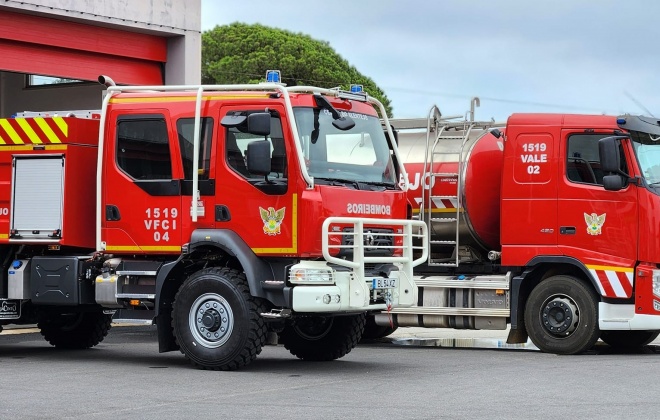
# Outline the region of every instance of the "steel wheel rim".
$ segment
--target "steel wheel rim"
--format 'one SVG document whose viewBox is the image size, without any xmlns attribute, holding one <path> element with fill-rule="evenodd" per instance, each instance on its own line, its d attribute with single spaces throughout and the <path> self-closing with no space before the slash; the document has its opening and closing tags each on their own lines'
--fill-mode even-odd
<svg viewBox="0 0 660 420">
<path fill-rule="evenodd" d="M 198 297 L 192 304 L 189 314 L 189 327 L 192 334 L 196 341 L 206 348 L 217 348 L 225 344 L 230 337 L 233 330 L 234 320 L 233 312 L 227 300 L 221 296 L 215 293 L 207 293 Z"/>
<path fill-rule="evenodd" d="M 544 330 L 553 336 L 559 338 L 567 338 L 576 331 L 580 321 L 580 312 L 579 307 L 575 301 L 569 296 L 561 294 L 557 294 L 549 297 L 545 301 L 541 307 L 540 316 L 540 320 Z"/>
</svg>

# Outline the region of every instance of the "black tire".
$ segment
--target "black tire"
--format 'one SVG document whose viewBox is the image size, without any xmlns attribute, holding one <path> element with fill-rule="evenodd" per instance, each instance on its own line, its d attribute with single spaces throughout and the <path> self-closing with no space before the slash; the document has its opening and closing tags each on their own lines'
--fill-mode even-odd
<svg viewBox="0 0 660 420">
<path fill-rule="evenodd" d="M 563 275 L 548 277 L 535 287 L 530 294 L 525 307 L 525 325 L 532 342 L 543 352 L 559 354 L 578 354 L 590 349 L 595 343 L 599 336 L 597 304 L 600 299 L 593 289 L 575 277 Z"/>
<path fill-rule="evenodd" d="M 280 334 L 280 341 L 291 354 L 305 361 L 328 361 L 338 359 L 349 353 L 360 341 L 365 325 L 365 314 L 330 317 L 307 317 L 297 319 L 293 325 L 288 325 Z"/>
<path fill-rule="evenodd" d="M 48 313 L 41 314 L 37 325 L 40 330 L 43 337 L 52 345 L 58 348 L 67 349 L 84 349 L 93 347 L 103 341 L 111 327 L 111 323 L 112 315 L 106 314 L 102 312 L 81 312 L 68 314 Z"/>
<path fill-rule="evenodd" d="M 614 348 L 628 349 L 641 347 L 647 345 L 656 339 L 660 335 L 660 331 L 634 331 L 628 330 L 616 331 L 613 330 L 609 331 L 601 331 L 600 337 L 602 341 Z"/>
<path fill-rule="evenodd" d="M 399 327 L 395 326 L 394 327 L 377 325 L 373 315 L 367 315 L 365 327 L 362 336 L 362 340 L 373 340 L 382 338 L 386 337 L 396 331 Z"/>
<path fill-rule="evenodd" d="M 198 368 L 214 370 L 234 370 L 245 366 L 254 360 L 261 351 L 267 337 L 267 328 L 260 314 L 266 310 L 262 300 L 251 296 L 245 275 L 239 271 L 227 268 L 208 268 L 196 272 L 187 279 L 177 292 L 173 306 L 172 325 L 175 338 L 182 353 Z"/>
</svg>

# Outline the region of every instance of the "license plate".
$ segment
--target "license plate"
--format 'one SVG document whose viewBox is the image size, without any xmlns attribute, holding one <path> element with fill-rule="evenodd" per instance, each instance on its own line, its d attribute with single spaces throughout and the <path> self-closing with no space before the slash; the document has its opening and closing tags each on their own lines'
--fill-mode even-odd
<svg viewBox="0 0 660 420">
<path fill-rule="evenodd" d="M 373 278 L 372 281 L 372 288 L 375 289 L 385 289 L 396 288 L 397 286 L 397 280 L 399 279 L 391 278 Z"/>
<path fill-rule="evenodd" d="M 0 319 L 16 319 L 20 318 L 20 312 L 21 306 L 19 300 L 0 300 Z"/>
</svg>

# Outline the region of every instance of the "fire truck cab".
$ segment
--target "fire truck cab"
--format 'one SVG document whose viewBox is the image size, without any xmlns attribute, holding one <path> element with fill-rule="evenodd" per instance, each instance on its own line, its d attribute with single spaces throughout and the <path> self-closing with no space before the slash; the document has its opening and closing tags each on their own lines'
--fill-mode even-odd
<svg viewBox="0 0 660 420">
<path fill-rule="evenodd" d="M 4 275 L 0 279 L 0 299 L 7 310 L 0 312 L 0 323 L 37 321 L 44 335 L 54 346 L 88 348 L 102 340 L 112 322 L 157 324 L 160 351 L 180 349 L 197 367 L 226 370 L 242 367 L 257 357 L 268 333 L 275 333 L 292 354 L 306 360 L 332 360 L 346 355 L 361 338 L 366 312 L 413 305 L 416 291 L 411 268 L 420 262 L 412 237 L 426 235 L 424 224 L 406 219 L 410 210 L 397 178 L 404 170 L 395 145 L 384 133 L 374 104 L 386 119 L 381 103 L 363 93 L 305 87 L 287 87 L 275 82 L 256 85 L 175 87 L 118 87 L 104 75 L 99 79 L 109 87 L 98 119 L 40 115 L 0 120 L 0 173 L 3 185 L 0 195 L 0 239 Z"/>
</svg>

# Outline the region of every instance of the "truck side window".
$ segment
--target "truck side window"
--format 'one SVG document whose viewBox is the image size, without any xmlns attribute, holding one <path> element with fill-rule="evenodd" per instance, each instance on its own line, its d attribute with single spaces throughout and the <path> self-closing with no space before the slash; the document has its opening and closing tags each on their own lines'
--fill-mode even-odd
<svg viewBox="0 0 660 420">
<path fill-rule="evenodd" d="M 236 127 L 226 128 L 225 137 L 225 141 L 226 159 L 229 166 L 236 172 L 245 178 L 251 180 L 263 180 L 263 176 L 249 173 L 247 169 L 246 160 L 247 147 L 250 142 L 260 140 L 264 140 L 264 136 L 258 136 L 253 134 L 247 133 L 245 127 L 240 126 Z M 269 175 L 269 179 L 278 179 L 282 180 L 287 178 L 287 157 L 281 121 L 277 114 L 271 115 L 271 134 L 266 138 L 271 144 L 271 167 L 272 171 Z"/>
<path fill-rule="evenodd" d="M 120 117 L 117 123 L 117 166 L 135 180 L 155 180 L 172 179 L 172 169 L 167 127 L 165 118 L 161 116 L 128 116 Z"/>
<path fill-rule="evenodd" d="M 185 180 L 192 180 L 193 169 L 194 135 L 194 118 L 182 118 L 177 120 L 177 129 Z M 197 167 L 199 175 L 198 180 L 209 180 L 213 126 L 213 118 L 202 118 L 200 122 L 200 142 L 199 157 Z"/>
<path fill-rule="evenodd" d="M 598 146 L 598 140 L 605 137 L 611 136 L 611 134 L 575 134 L 568 137 L 568 152 L 566 166 L 566 177 L 572 182 L 597 185 L 602 185 L 603 176 L 605 175 L 601 168 Z M 624 159 L 622 159 L 622 166 L 621 170 L 627 173 L 627 167 Z M 620 156 L 625 157 L 622 151 Z"/>
</svg>

